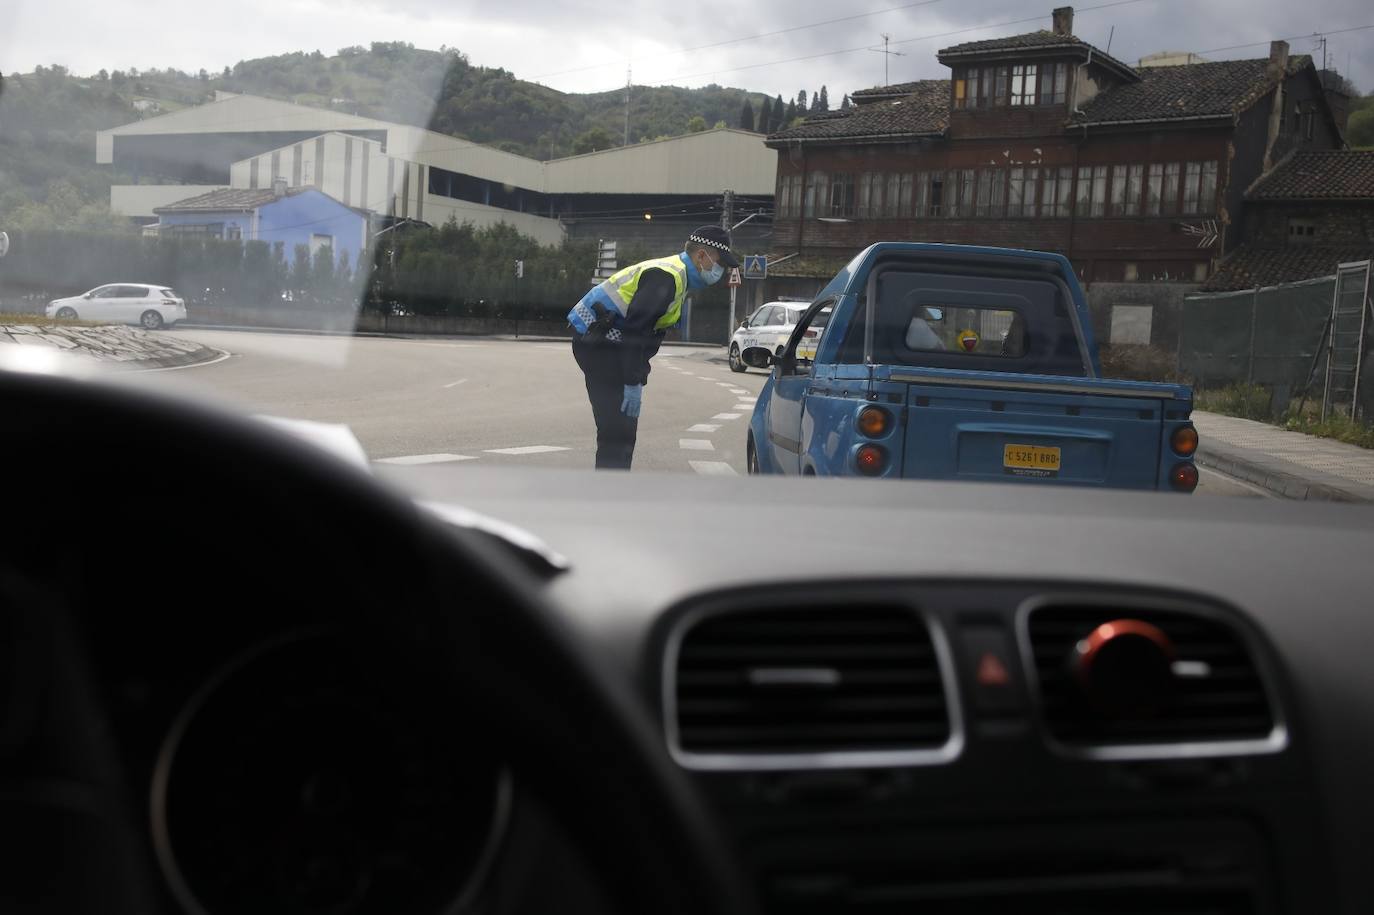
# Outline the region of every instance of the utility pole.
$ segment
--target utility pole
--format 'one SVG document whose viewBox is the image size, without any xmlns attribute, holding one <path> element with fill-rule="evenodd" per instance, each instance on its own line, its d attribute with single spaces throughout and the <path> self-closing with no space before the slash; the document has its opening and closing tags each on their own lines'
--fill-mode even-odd
<svg viewBox="0 0 1374 915">
<path fill-rule="evenodd" d="M 729 232 L 733 224 L 734 192 L 730 189 L 725 189 L 723 193 L 721 227 Z M 727 347 L 734 332 L 736 315 L 737 287 L 731 286 L 729 290 L 729 320 L 726 330 L 726 341 Z"/>
<path fill-rule="evenodd" d="M 884 54 L 884 85 L 890 85 L 889 65 L 891 56 L 906 56 L 906 52 L 894 52 L 889 50 L 890 38 L 890 33 L 882 33 L 883 45 L 883 49 L 871 48 L 869 50 Z"/>
<path fill-rule="evenodd" d="M 632 68 L 627 65 L 627 79 L 625 95 L 624 126 L 624 137 L 623 146 L 629 146 L 629 129 L 630 101 L 632 74 Z"/>
</svg>

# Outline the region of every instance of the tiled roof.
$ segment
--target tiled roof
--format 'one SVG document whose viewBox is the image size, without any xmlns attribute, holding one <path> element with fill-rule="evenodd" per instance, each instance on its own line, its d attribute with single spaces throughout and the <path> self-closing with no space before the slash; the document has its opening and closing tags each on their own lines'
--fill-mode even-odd
<svg viewBox="0 0 1374 915">
<path fill-rule="evenodd" d="M 1278 164 L 1252 187 L 1246 196 L 1251 200 L 1335 199 L 1367 198 L 1374 202 L 1374 150 L 1297 151 Z"/>
<path fill-rule="evenodd" d="M 1076 56 L 1086 56 L 1090 50 L 1093 61 L 1105 65 L 1129 75 L 1137 72 L 1128 65 L 1112 57 L 1107 53 L 1072 35 L 1062 35 L 1045 29 L 1033 32 L 965 43 L 941 49 L 937 56 L 942 59 L 947 56 L 984 55 L 1000 52 L 1012 52 L 1061 48 L 1074 51 Z"/>
<path fill-rule="evenodd" d="M 1083 115 L 1074 119 L 1077 124 L 1143 122 L 1209 116 L 1228 116 L 1241 112 L 1267 93 L 1272 86 L 1267 70 L 1269 61 L 1261 59 L 1211 62 L 1178 66 L 1148 68 L 1138 71 L 1141 81 L 1114 87 L 1082 105 Z M 1292 74 L 1311 64 L 1310 56 L 1301 55 L 1290 58 L 1288 73 Z"/>
<path fill-rule="evenodd" d="M 1374 245 L 1361 248 L 1351 247 L 1293 244 L 1278 246 L 1254 246 L 1244 243 L 1223 260 L 1214 274 L 1200 289 L 1207 292 L 1236 291 L 1313 279 L 1333 275 L 1339 263 L 1365 259 L 1374 255 Z"/>
<path fill-rule="evenodd" d="M 850 93 L 851 100 L 857 103 L 867 100 L 905 95 L 916 91 L 923 81 L 918 81 L 882 86 L 878 86 L 856 91 Z"/>
<path fill-rule="evenodd" d="M 214 191 L 153 209 L 155 213 L 170 212 L 205 211 L 234 211 L 253 210 L 276 199 L 273 189 L 235 189 L 231 188 Z M 304 188 L 292 188 L 287 191 L 288 195 L 299 193 Z"/>
<path fill-rule="evenodd" d="M 886 137 L 894 138 L 917 135 L 939 135 L 946 129 L 949 115 L 949 83 L 944 80 L 925 80 L 904 85 L 911 87 L 909 93 L 900 97 L 856 105 L 847 111 L 826 113 L 818 117 L 808 119 L 798 126 L 770 135 L 765 141 L 770 145 L 796 140 L 813 141 L 838 141 L 856 137 L 879 139 Z"/>
</svg>

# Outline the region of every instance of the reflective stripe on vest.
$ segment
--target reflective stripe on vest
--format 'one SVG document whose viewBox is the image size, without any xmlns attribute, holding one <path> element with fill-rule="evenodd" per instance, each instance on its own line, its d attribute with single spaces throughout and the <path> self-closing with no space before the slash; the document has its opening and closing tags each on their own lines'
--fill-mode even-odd
<svg viewBox="0 0 1374 915">
<path fill-rule="evenodd" d="M 591 289 L 569 313 L 566 319 L 579 334 L 583 333 L 605 313 L 612 315 L 612 328 L 621 329 L 634 304 L 634 299 L 642 273 L 649 269 L 663 269 L 673 277 L 675 288 L 674 297 L 665 314 L 655 322 L 655 331 L 662 331 L 679 323 L 687 284 L 687 267 L 679 255 L 645 261 L 620 270 Z"/>
</svg>

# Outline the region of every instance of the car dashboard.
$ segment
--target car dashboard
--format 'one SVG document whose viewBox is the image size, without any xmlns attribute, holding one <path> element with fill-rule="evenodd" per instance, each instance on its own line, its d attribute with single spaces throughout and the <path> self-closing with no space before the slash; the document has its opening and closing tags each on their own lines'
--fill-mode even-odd
<svg viewBox="0 0 1374 915">
<path fill-rule="evenodd" d="M 0 906 L 9 912 L 616 912 L 608 839 L 562 817 L 582 790 L 614 806 L 644 803 L 630 784 L 560 784 L 556 770 L 581 754 L 577 734 L 541 759 L 550 776 L 510 765 L 525 738 L 500 719 L 480 651 L 453 681 L 403 652 L 426 642 L 407 608 L 433 604 L 458 626 L 483 600 L 471 561 L 520 562 L 528 593 L 547 607 L 558 637 L 629 698 L 619 714 L 644 723 L 649 753 L 689 789 L 763 912 L 1279 913 L 1369 911 L 1374 701 L 1365 567 L 1374 539 L 1367 509 L 963 484 L 377 466 L 372 479 L 321 454 L 299 460 L 315 477 L 273 474 L 229 445 L 235 434 L 298 448 L 279 434 L 185 414 L 186 433 L 97 399 L 79 424 L 39 387 L 11 413 L 11 510 L 0 569 Z M 472 552 L 442 525 L 476 511 L 525 532 Z M 106 477 L 62 486 L 98 447 Z M 43 484 L 25 485 L 19 468 L 46 463 Z M 137 472 L 161 460 L 157 486 Z M 578 694 L 544 697 L 573 711 Z M 663 820 L 664 848 L 682 832 Z"/>
<path fill-rule="evenodd" d="M 545 585 L 575 628 L 633 683 L 659 718 L 665 746 L 721 812 L 767 912 L 1129 912 L 1252 913 L 1362 910 L 1371 899 L 1360 862 L 1371 845 L 1370 790 L 1361 769 L 1373 759 L 1374 679 L 1360 657 L 1370 637 L 1357 558 L 1373 541 L 1367 510 L 1354 506 L 1200 501 L 1148 493 L 1054 493 L 994 486 L 763 479 L 698 481 L 650 475 L 522 474 L 410 468 L 386 472 L 387 482 L 428 499 L 459 503 L 520 525 L 567 554 L 572 568 Z"/>
</svg>

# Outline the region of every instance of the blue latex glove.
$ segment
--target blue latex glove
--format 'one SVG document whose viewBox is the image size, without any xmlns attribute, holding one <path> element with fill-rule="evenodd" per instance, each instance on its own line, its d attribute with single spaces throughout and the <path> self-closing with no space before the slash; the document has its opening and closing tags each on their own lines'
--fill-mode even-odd
<svg viewBox="0 0 1374 915">
<path fill-rule="evenodd" d="M 622 403 L 620 408 L 621 412 L 631 418 L 639 418 L 641 409 L 643 385 L 625 385 Z"/>
</svg>

